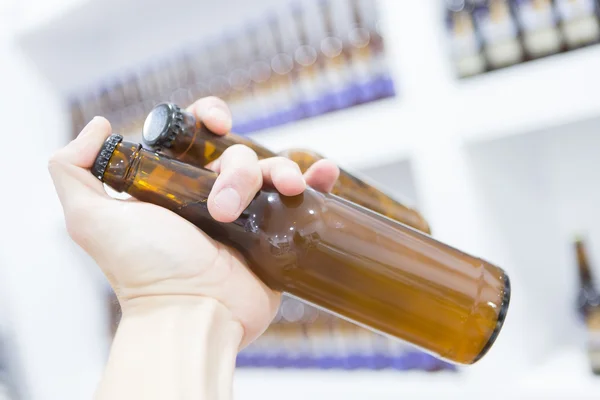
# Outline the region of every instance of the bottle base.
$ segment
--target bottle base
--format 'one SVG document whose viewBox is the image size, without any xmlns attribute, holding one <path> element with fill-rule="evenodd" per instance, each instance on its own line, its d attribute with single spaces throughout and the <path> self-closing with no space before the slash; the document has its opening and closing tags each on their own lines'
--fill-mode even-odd
<svg viewBox="0 0 600 400">
<path fill-rule="evenodd" d="M 494 330 L 490 336 L 487 342 L 479 354 L 475 358 L 472 363 L 473 364 L 480 360 L 490 349 L 493 345 L 499 335 L 504 323 L 509 306 L 511 294 L 511 289 L 510 280 L 507 274 L 503 274 L 503 279 L 505 283 L 503 297 L 499 312 L 497 321 L 496 326 Z"/>
</svg>

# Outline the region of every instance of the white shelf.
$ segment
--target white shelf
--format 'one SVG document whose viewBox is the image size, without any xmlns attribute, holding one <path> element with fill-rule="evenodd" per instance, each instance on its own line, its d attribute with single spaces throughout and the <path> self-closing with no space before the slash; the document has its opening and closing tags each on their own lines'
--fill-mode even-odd
<svg viewBox="0 0 600 400">
<path fill-rule="evenodd" d="M 600 90 L 600 45 L 586 48 L 526 63 L 461 82 L 448 82 L 449 86 L 441 86 L 437 92 L 430 93 L 431 99 L 426 102 L 410 99 L 400 86 L 398 98 L 375 103 L 258 133 L 252 136 L 268 147 L 279 149 L 300 146 L 312 148 L 343 164 L 347 163 L 360 167 L 384 164 L 394 158 L 401 159 L 410 155 L 417 149 L 429 147 L 438 140 L 460 142 L 468 142 L 497 139 L 578 122 L 600 116 L 600 103 L 596 95 Z"/>
<path fill-rule="evenodd" d="M 350 165 L 354 168 L 366 168 L 404 159 L 410 155 L 419 140 L 419 136 L 407 132 L 418 132 L 420 127 L 419 123 L 398 98 L 391 98 L 332 113 L 282 126 L 272 128 L 250 135 L 252 139 L 276 152 L 293 148 L 306 148 L 317 152 L 335 161 L 341 165 Z"/>
<path fill-rule="evenodd" d="M 457 84 L 448 94 L 447 100 L 452 102 L 461 139 L 479 140 L 502 137 L 544 129 L 575 122 L 600 116 L 600 103 L 597 96 L 600 90 L 600 44 L 557 55 L 501 70 Z"/>
</svg>

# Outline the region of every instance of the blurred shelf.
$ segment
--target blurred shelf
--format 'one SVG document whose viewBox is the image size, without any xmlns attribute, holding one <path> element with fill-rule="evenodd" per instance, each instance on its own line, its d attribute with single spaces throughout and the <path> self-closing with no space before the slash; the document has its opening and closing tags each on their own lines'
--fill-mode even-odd
<svg viewBox="0 0 600 400">
<path fill-rule="evenodd" d="M 555 399 L 588 400 L 600 398 L 600 377 L 593 376 L 589 370 L 586 356 L 581 349 L 573 347 L 562 349 L 554 353 L 545 363 L 533 368 L 527 373 L 517 378 L 506 379 L 502 371 L 484 377 L 468 373 L 477 369 L 477 365 L 466 368 L 459 373 L 445 372 L 440 373 L 376 371 L 330 371 L 238 370 L 235 374 L 234 395 L 239 400 L 260 398 L 264 400 L 279 399 L 284 395 L 287 400 L 304 399 L 329 399 L 333 397 L 347 400 L 372 398 L 380 400 L 385 399 L 430 399 L 434 398 L 453 399 L 542 399 L 546 400 Z"/>
<path fill-rule="evenodd" d="M 249 19 L 261 17 L 281 2 L 277 0 L 258 0 L 254 2 L 239 0 L 222 0 L 218 2 L 203 2 L 188 0 L 171 0 L 168 5 L 159 0 L 148 0 L 141 2 L 134 0 L 79 0 L 78 5 L 68 9 L 63 13 L 31 26 L 18 35 L 18 43 L 29 58 L 39 67 L 41 72 L 60 93 L 67 94 L 110 79 L 114 75 L 124 70 L 133 69 L 161 59 L 168 55 L 217 39 L 226 29 L 239 30 L 251 23 Z"/>
<path fill-rule="evenodd" d="M 449 62 L 440 45 L 435 52 L 421 54 L 422 46 L 402 39 L 412 36 L 415 28 L 407 19 L 401 19 L 400 23 L 388 24 L 386 37 L 393 51 L 392 63 L 397 83 L 398 97 L 352 108 L 270 129 L 251 135 L 274 150 L 295 147 L 309 147 L 344 165 L 368 167 L 406 157 L 416 148 L 428 148 L 439 139 L 462 142 L 493 139 L 575 122 L 600 115 L 600 103 L 596 95 L 600 89 L 600 44 L 532 61 L 461 81 L 433 66 Z M 20 43 L 25 52 L 60 92 L 65 93 L 107 79 L 115 72 L 159 58 L 203 40 L 209 40 L 228 27 L 240 27 L 248 23 L 248 18 L 257 17 L 282 4 L 274 0 L 264 0 L 250 5 L 240 0 L 224 0 L 218 4 L 194 2 L 190 0 L 174 0 L 169 7 L 171 18 L 164 18 L 164 4 L 154 0 L 150 0 L 142 5 L 132 0 L 123 1 L 109 0 L 103 2 L 91 0 L 21 35 Z M 422 34 L 440 29 L 431 5 L 422 4 L 415 11 Z M 396 2 L 385 0 L 381 2 L 382 13 L 399 17 L 402 9 Z M 432 34 L 424 43 L 430 47 L 443 39 Z M 98 21 L 112 21 L 108 25 Z"/>
</svg>

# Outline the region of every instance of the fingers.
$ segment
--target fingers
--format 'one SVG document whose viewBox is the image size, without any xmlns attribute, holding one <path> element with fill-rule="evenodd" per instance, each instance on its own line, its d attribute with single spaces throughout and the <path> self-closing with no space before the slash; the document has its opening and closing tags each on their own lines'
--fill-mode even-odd
<svg viewBox="0 0 600 400">
<path fill-rule="evenodd" d="M 303 176 L 297 163 L 284 157 L 275 157 L 264 159 L 259 161 L 255 152 L 244 145 L 235 145 L 228 148 L 220 158 L 206 166 L 219 174 L 208 199 L 208 210 L 214 219 L 221 222 L 231 222 L 237 219 L 263 185 L 269 185 L 273 187 L 285 196 L 294 196 L 302 193 L 308 185 L 319 191 L 330 192 L 338 179 L 340 171 L 336 164 L 329 160 L 323 159 L 312 165 Z"/>
<path fill-rule="evenodd" d="M 262 171 L 263 183 L 272 186 L 285 196 L 293 196 L 302 193 L 306 187 L 306 183 L 298 164 L 289 159 L 282 157 L 273 157 L 259 161 L 260 166 Z"/>
<path fill-rule="evenodd" d="M 107 196 L 102 185 L 87 169 L 91 168 L 102 145 L 111 132 L 110 122 L 101 117 L 95 117 L 82 131 L 77 138 L 58 151 L 50 158 L 48 167 L 60 200 L 66 213 L 74 203 L 85 202 L 91 196 Z"/>
<path fill-rule="evenodd" d="M 304 175 L 304 178 L 307 184 L 316 190 L 323 192 L 331 192 L 340 175 L 340 171 L 337 165 L 332 161 L 325 159 L 320 159 L 308 168 Z"/>
<path fill-rule="evenodd" d="M 229 109 L 225 102 L 218 98 L 213 96 L 212 96 L 199 99 L 186 109 L 191 112 L 204 123 L 209 130 L 218 135 L 223 135 L 229 132 L 232 126 L 232 117 Z"/>
<path fill-rule="evenodd" d="M 262 173 L 256 153 L 244 145 L 235 145 L 228 148 L 222 155 L 217 162 L 213 163 L 212 167 L 219 175 L 208 198 L 208 210 L 214 219 L 221 222 L 231 222 L 238 218 L 241 213 L 248 205 L 263 184 Z"/>
</svg>

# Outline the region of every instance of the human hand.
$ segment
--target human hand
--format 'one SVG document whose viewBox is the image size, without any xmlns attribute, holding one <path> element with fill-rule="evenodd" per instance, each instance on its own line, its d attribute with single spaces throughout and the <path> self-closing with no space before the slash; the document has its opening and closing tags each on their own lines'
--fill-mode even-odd
<svg viewBox="0 0 600 400">
<path fill-rule="evenodd" d="M 155 205 L 130 199 L 125 201 L 112 198 L 106 193 L 102 184 L 89 171 L 104 141 L 111 133 L 110 122 L 98 116 L 90 122 L 76 139 L 53 155 L 49 163 L 49 169 L 64 211 L 67 229 L 72 239 L 94 258 L 108 279 L 119 299 L 124 317 L 140 307 L 160 307 L 163 302 L 186 301 L 194 297 L 214 299 L 223 304 L 244 329 L 242 347 L 252 341 L 265 330 L 275 314 L 279 301 L 279 294 L 266 287 L 248 268 L 242 257 L 234 250 L 213 240 L 187 221 L 168 210 Z M 227 149 L 220 158 L 207 167 L 220 174 L 208 198 L 208 208 L 213 218 L 221 222 L 230 222 L 236 219 L 263 185 L 271 185 L 284 195 L 301 194 L 307 184 L 318 190 L 330 191 L 340 172 L 332 162 L 323 159 L 316 163 L 302 176 L 297 164 L 280 156 L 258 161 L 255 153 L 246 146 L 236 145 Z M 199 100 L 188 108 L 216 134 L 225 135 L 231 127 L 231 115 L 228 108 L 221 100 L 212 97 Z"/>
</svg>

